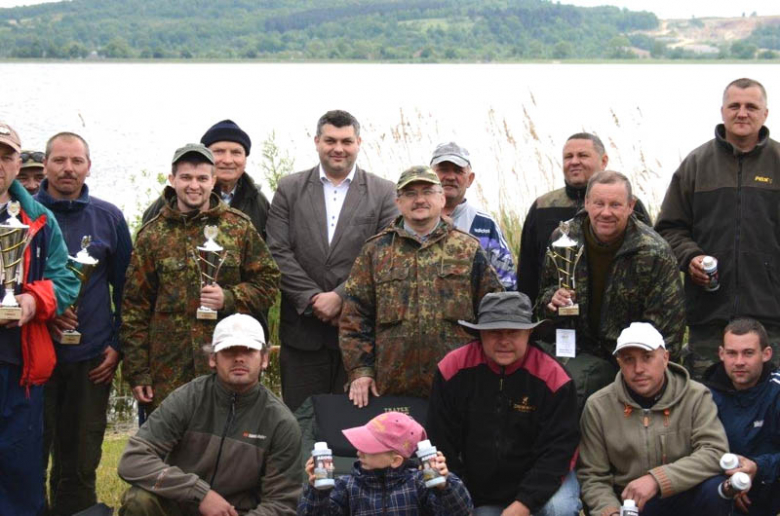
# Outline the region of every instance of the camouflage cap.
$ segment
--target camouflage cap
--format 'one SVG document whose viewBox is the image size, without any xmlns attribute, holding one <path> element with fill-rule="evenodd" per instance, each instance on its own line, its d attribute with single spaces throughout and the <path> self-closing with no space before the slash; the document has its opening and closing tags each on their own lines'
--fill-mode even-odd
<svg viewBox="0 0 780 516">
<path fill-rule="evenodd" d="M 177 163 L 183 156 L 192 153 L 200 154 L 205 158 L 213 165 L 215 162 L 212 152 L 205 146 L 199 143 L 190 143 L 176 150 L 173 156 L 172 163 L 173 164 Z"/>
<path fill-rule="evenodd" d="M 426 182 L 437 185 L 441 184 L 437 175 L 430 167 L 424 166 L 414 166 L 404 171 L 401 175 L 397 183 L 397 190 L 401 190 L 410 183 L 419 181 Z"/>
<path fill-rule="evenodd" d="M 460 167 L 470 167 L 471 165 L 469 152 L 463 147 L 454 142 L 450 142 L 441 144 L 436 147 L 429 165 L 434 166 L 443 162 L 450 162 Z"/>
<path fill-rule="evenodd" d="M 16 153 L 21 152 L 21 142 L 17 132 L 14 129 L 4 122 L 0 121 L 0 143 L 8 146 L 12 148 Z"/>
<path fill-rule="evenodd" d="M 44 168 L 43 161 L 45 157 L 44 153 L 39 151 L 23 150 L 20 155 L 22 162 L 21 169 L 32 168 Z"/>
</svg>

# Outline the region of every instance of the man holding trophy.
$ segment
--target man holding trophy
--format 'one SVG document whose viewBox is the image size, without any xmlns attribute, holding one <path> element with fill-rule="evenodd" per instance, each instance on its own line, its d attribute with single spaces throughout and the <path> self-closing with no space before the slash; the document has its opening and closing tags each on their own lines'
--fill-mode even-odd
<svg viewBox="0 0 780 516">
<path fill-rule="evenodd" d="M 45 178 L 35 199 L 52 211 L 61 227 L 70 256 L 68 266 L 80 281 L 79 295 L 75 302 L 51 322 L 50 327 L 57 355 L 57 365 L 51 378 L 45 387 L 43 464 L 47 465 L 50 452 L 52 458 L 49 507 L 52 514 L 74 514 L 96 504 L 95 473 L 100 460 L 102 439 L 107 422 L 107 410 L 112 379 L 120 358 L 118 334 L 120 322 L 120 308 L 126 270 L 132 250 L 131 236 L 122 211 L 112 204 L 92 196 L 84 180 L 90 175 L 91 163 L 88 143 L 76 133 L 61 132 L 47 141 L 44 163 Z"/>
<path fill-rule="evenodd" d="M 553 318 L 556 326 L 555 354 L 566 366 L 576 384 L 580 410 L 589 395 L 614 380 L 618 368 L 612 354 L 619 333 L 633 321 L 651 322 L 661 333 L 674 358 L 679 351 L 685 329 L 682 287 L 675 259 L 668 244 L 651 228 L 638 220 L 633 213 L 635 202 L 628 177 L 613 171 L 601 171 L 593 175 L 588 182 L 583 211 L 561 225 L 552 235 L 543 268 L 540 293 L 535 309 L 538 318 Z"/>
<path fill-rule="evenodd" d="M 6 124 L 0 121 L 0 258 L 3 283 L 6 294 L 0 307 L 0 405 L 0 514 L 39 515 L 44 506 L 43 465 L 41 459 L 43 421 L 43 385 L 52 373 L 56 359 L 51 339 L 45 323 L 72 304 L 78 292 L 78 281 L 67 268 L 67 250 L 58 224 L 51 212 L 33 199 L 20 183 L 14 180 L 19 174 L 21 145 L 18 133 Z"/>
<path fill-rule="evenodd" d="M 203 346 L 209 345 L 216 321 L 234 313 L 247 313 L 259 320 L 274 301 L 279 291 L 280 271 L 248 216 L 227 206 L 213 190 L 215 183 L 214 158 L 210 150 L 201 144 L 189 144 L 175 151 L 168 185 L 163 194 L 167 202 L 159 214 L 139 230 L 128 272 L 122 308 L 123 322 L 120 335 L 125 355 L 125 372 L 136 399 L 148 409 L 155 409 L 170 392 L 198 376 L 210 372 Z"/>
</svg>

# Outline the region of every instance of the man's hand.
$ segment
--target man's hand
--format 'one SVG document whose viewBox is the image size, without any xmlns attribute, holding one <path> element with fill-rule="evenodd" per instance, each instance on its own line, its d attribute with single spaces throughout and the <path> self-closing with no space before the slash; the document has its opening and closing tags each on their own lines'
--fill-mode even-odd
<svg viewBox="0 0 780 516">
<path fill-rule="evenodd" d="M 17 302 L 21 308 L 21 318 L 18 320 L 0 320 L 0 326 L 4 326 L 10 328 L 21 326 L 33 319 L 36 313 L 37 307 L 35 299 L 32 295 L 24 293 L 15 296 Z"/>
<path fill-rule="evenodd" d="M 67 330 L 75 330 L 78 326 L 78 319 L 75 311 L 69 307 L 63 313 L 52 320 L 50 324 L 50 329 L 56 341 L 61 341 L 63 332 Z"/>
<path fill-rule="evenodd" d="M 214 283 L 214 284 L 203 286 L 201 290 L 200 302 L 201 306 L 213 309 L 214 310 L 221 310 L 224 306 L 224 293 L 222 289 L 218 284 Z"/>
<path fill-rule="evenodd" d="M 369 389 L 376 398 L 379 394 L 374 379 L 371 377 L 360 377 L 351 382 L 349 393 L 349 399 L 359 408 L 361 408 L 368 405 L 369 395 Z"/>
<path fill-rule="evenodd" d="M 140 403 L 151 403 L 153 399 L 153 389 L 151 385 L 141 385 L 132 387 L 132 392 L 135 399 Z"/>
<path fill-rule="evenodd" d="M 502 512 L 502 516 L 530 516 L 530 511 L 525 505 L 518 501 L 514 501 L 514 502 L 505 508 Z"/>
<path fill-rule="evenodd" d="M 629 483 L 622 492 L 621 496 L 623 500 L 630 499 L 634 500 L 640 512 L 643 510 L 645 503 L 654 497 L 659 492 L 659 485 L 651 474 L 647 474 Z"/>
<path fill-rule="evenodd" d="M 108 345 L 103 352 L 103 361 L 95 368 L 89 371 L 88 376 L 89 380 L 96 384 L 106 384 L 111 382 L 120 359 L 119 353 Z"/>
<path fill-rule="evenodd" d="M 571 306 L 573 304 L 574 292 L 570 290 L 563 288 L 559 288 L 554 294 L 550 302 L 547 306 L 547 310 L 551 312 L 556 312 L 559 307 Z"/>
<path fill-rule="evenodd" d="M 199 511 L 202 516 L 238 516 L 238 513 L 232 505 L 227 502 L 224 498 L 215 491 L 209 490 L 205 497 L 202 500 L 199 506 Z"/>
<path fill-rule="evenodd" d="M 693 282 L 697 285 L 704 287 L 709 283 L 709 276 L 704 271 L 702 261 L 706 255 L 698 255 L 690 260 L 688 268 L 688 272 Z"/>
<path fill-rule="evenodd" d="M 737 454 L 739 461 L 739 467 L 731 469 L 725 471 L 725 475 L 730 476 L 737 472 L 743 472 L 749 475 L 751 482 L 753 481 L 757 472 L 757 463 L 743 456 Z"/>
<path fill-rule="evenodd" d="M 340 295 L 332 291 L 330 292 L 323 292 L 316 294 L 311 298 L 313 313 L 318 319 L 325 323 L 331 322 L 335 319 L 337 323 L 340 315 L 343 303 Z"/>
</svg>

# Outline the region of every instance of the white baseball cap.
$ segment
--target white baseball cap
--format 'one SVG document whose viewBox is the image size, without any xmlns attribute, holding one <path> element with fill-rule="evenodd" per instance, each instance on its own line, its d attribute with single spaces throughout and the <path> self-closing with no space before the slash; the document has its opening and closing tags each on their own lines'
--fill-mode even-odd
<svg viewBox="0 0 780 516">
<path fill-rule="evenodd" d="M 634 347 L 643 349 L 649 351 L 653 351 L 659 348 L 665 348 L 665 343 L 663 337 L 652 324 L 644 322 L 634 322 L 627 328 L 623 329 L 617 340 L 617 345 L 612 355 L 616 355 L 622 349 Z"/>
<path fill-rule="evenodd" d="M 213 336 L 212 345 L 212 349 L 214 353 L 221 351 L 230 347 L 239 346 L 243 346 L 248 348 L 262 351 L 266 346 L 266 339 L 265 332 L 261 323 L 251 316 L 244 314 L 234 314 L 225 318 L 216 325 Z"/>
</svg>

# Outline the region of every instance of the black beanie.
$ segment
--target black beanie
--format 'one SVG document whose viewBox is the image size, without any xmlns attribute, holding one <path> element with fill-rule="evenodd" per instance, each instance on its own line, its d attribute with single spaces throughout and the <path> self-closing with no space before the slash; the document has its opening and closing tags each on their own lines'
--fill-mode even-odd
<svg viewBox="0 0 780 516">
<path fill-rule="evenodd" d="M 243 146 L 247 157 L 250 153 L 251 147 L 251 140 L 247 133 L 242 130 L 238 125 L 231 120 L 224 120 L 217 123 L 207 130 L 201 139 L 201 143 L 208 147 L 216 142 L 223 141 L 230 141 L 238 143 Z"/>
</svg>

